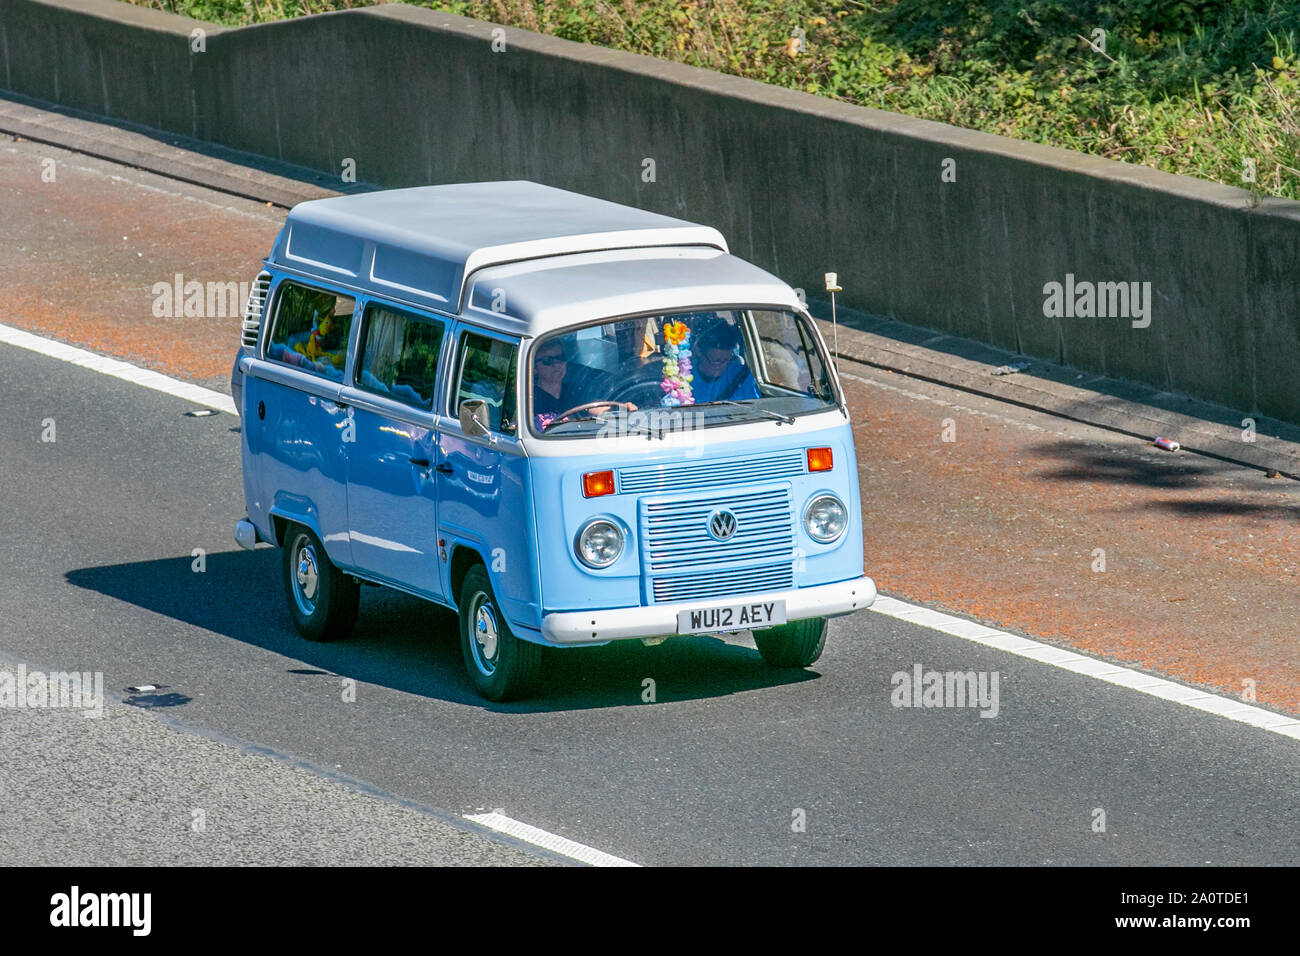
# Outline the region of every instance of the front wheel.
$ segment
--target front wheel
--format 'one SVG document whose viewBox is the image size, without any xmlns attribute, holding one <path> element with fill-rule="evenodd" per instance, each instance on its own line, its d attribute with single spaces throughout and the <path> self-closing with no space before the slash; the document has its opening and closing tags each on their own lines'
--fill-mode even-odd
<svg viewBox="0 0 1300 956">
<path fill-rule="evenodd" d="M 359 604 L 359 585 L 330 561 L 320 541 L 310 529 L 299 525 L 290 525 L 286 531 L 283 558 L 283 583 L 290 613 L 299 634 L 312 641 L 330 641 L 342 639 L 349 634 L 356 620 Z"/>
<path fill-rule="evenodd" d="M 514 699 L 527 694 L 538 677 L 543 649 L 540 645 L 518 639 L 511 632 L 496 603 L 487 571 L 480 563 L 469 570 L 462 585 L 459 604 L 460 632 L 464 661 L 476 691 L 484 698 L 494 701 Z"/>
<path fill-rule="evenodd" d="M 753 636 L 761 656 L 769 666 L 784 668 L 801 668 L 811 665 L 821 656 L 830 622 L 825 618 L 811 618 L 768 629 L 754 631 Z"/>
</svg>

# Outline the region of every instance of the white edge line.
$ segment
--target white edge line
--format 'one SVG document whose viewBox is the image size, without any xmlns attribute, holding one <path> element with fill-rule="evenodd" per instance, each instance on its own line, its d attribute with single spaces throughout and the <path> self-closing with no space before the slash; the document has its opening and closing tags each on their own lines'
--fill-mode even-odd
<svg viewBox="0 0 1300 956">
<path fill-rule="evenodd" d="M 0 323 L 0 342 L 22 348 L 114 377 L 233 415 L 238 414 L 231 397 L 220 392 L 195 385 L 115 359 L 32 334 Z"/>
<path fill-rule="evenodd" d="M 516 820 L 497 811 L 487 813 L 463 815 L 467 820 L 526 842 L 595 867 L 640 867 L 637 864 Z"/>
<path fill-rule="evenodd" d="M 870 606 L 872 611 L 1061 669 L 1160 698 L 1170 702 L 1246 724 L 1300 741 L 1300 721 L 1232 698 L 1222 696 L 1023 637 L 980 625 L 974 622 L 882 595 Z"/>
</svg>

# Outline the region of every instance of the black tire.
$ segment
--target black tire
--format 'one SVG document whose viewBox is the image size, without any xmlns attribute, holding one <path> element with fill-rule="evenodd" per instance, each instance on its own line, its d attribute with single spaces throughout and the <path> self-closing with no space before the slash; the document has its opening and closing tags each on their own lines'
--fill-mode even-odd
<svg viewBox="0 0 1300 956">
<path fill-rule="evenodd" d="M 312 641 L 333 641 L 348 637 L 358 614 L 360 588 L 354 579 L 333 565 L 316 535 L 304 526 L 291 524 L 285 530 L 282 560 L 284 590 L 290 614 L 297 629 L 302 636 Z"/>
<path fill-rule="evenodd" d="M 543 650 L 542 646 L 515 638 L 496 603 L 488 574 L 483 565 L 477 564 L 469 570 L 462 584 L 459 602 L 460 634 L 464 662 L 476 692 L 486 699 L 498 702 L 523 697 L 531 691 L 540 673 Z"/>
<path fill-rule="evenodd" d="M 829 626 L 827 618 L 811 618 L 768 629 L 754 631 L 753 636 L 761 656 L 769 666 L 784 668 L 802 668 L 813 664 L 822 654 Z"/>
</svg>

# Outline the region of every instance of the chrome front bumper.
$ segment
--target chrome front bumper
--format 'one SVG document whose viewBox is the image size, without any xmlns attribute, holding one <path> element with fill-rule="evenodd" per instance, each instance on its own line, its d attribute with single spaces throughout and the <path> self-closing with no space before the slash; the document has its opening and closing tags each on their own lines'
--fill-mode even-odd
<svg viewBox="0 0 1300 956">
<path fill-rule="evenodd" d="M 865 576 L 834 584 L 667 604 L 575 612 L 548 613 L 542 620 L 542 636 L 550 643 L 563 645 L 596 644 L 618 640 L 670 636 L 677 633 L 677 616 L 680 611 L 729 605 L 754 604 L 776 600 L 785 601 L 787 621 L 818 617 L 840 616 L 870 607 L 876 596 L 876 587 L 871 577 Z"/>
</svg>

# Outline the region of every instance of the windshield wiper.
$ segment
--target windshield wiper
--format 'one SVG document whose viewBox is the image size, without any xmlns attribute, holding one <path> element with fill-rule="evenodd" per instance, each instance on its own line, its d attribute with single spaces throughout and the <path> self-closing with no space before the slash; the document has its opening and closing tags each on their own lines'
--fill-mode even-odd
<svg viewBox="0 0 1300 956">
<path fill-rule="evenodd" d="M 725 405 L 737 407 L 753 411 L 785 424 L 794 424 L 795 418 L 764 408 L 755 407 L 731 400 L 716 400 L 711 402 L 699 403 L 691 407 L 703 407 L 717 405 Z"/>
<path fill-rule="evenodd" d="M 629 421 L 630 412 L 622 411 L 615 414 L 615 419 L 619 421 L 619 428 L 635 429 L 644 434 L 649 438 L 663 438 L 665 433 L 661 430 L 657 433 L 645 425 Z M 564 420 L 558 423 L 562 425 L 601 421 L 610 412 L 606 412 L 599 415 L 594 415 L 589 419 Z M 549 422 L 540 429 L 543 433 L 547 431 L 557 422 Z"/>
</svg>

